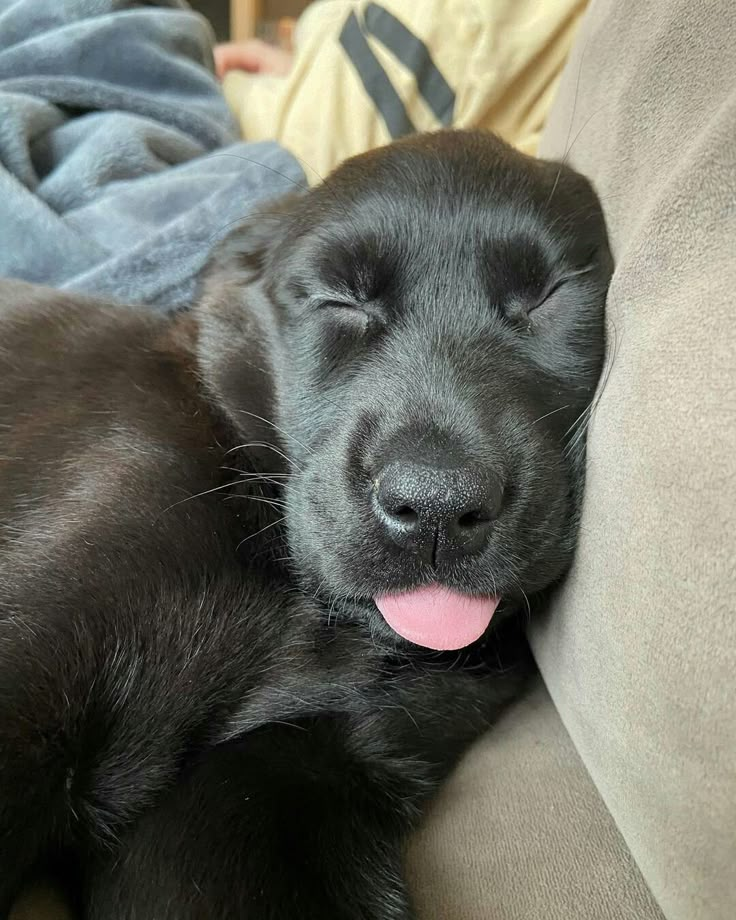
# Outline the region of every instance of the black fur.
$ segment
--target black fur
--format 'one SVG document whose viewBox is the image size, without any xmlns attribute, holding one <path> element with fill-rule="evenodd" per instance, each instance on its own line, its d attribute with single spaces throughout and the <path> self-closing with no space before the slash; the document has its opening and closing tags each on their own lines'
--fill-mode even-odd
<svg viewBox="0 0 736 920">
<path fill-rule="evenodd" d="M 584 422 L 603 363 L 605 294 L 611 266 L 601 209 L 588 182 L 565 166 L 528 159 L 486 134 L 446 132 L 407 140 L 348 162 L 321 187 L 283 201 L 233 233 L 218 251 L 196 312 L 171 319 L 5 281 L 0 287 L 0 916 L 36 873 L 55 869 L 89 920 L 194 920 L 198 918 L 402 920 L 413 916 L 400 870 L 403 841 L 427 799 L 464 750 L 518 690 L 529 665 L 522 632 L 528 614 L 567 570 L 573 551 L 584 469 Z M 386 538 L 371 504 L 376 473 L 390 462 L 442 457 L 492 476 L 504 496 L 481 548 L 426 558 Z M 438 580 L 472 594 L 500 594 L 503 600 L 485 638 L 461 653 L 435 653 L 411 646 L 388 630 L 371 597 Z"/>
</svg>

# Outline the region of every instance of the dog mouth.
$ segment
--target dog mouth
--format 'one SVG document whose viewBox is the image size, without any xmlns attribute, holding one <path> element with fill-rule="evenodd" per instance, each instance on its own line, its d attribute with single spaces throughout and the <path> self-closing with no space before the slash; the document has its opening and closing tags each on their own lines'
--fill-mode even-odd
<svg viewBox="0 0 736 920">
<path fill-rule="evenodd" d="M 416 645 L 434 650 L 448 651 L 461 649 L 480 639 L 486 631 L 501 599 L 495 596 L 472 596 L 440 584 L 434 583 L 429 585 L 398 593 L 381 594 L 374 598 L 375 605 L 390 628 L 401 637 Z"/>
</svg>

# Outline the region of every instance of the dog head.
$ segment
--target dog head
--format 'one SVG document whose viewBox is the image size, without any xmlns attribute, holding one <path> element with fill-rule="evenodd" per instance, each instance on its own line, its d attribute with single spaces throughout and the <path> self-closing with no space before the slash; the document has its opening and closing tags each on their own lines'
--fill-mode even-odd
<svg viewBox="0 0 736 920">
<path fill-rule="evenodd" d="M 568 167 L 526 157 L 489 134 L 450 131 L 414 137 L 347 161 L 319 187 L 283 201 L 236 231 L 222 247 L 201 315 L 201 353 L 206 375 L 237 426 L 251 406 L 260 377 L 251 370 L 256 363 L 268 372 L 271 418 L 291 467 L 284 494 L 290 552 L 303 587 L 382 630 L 388 624 L 405 639 L 431 648 L 460 648 L 483 636 L 498 605 L 497 619 L 520 608 L 563 575 L 573 554 L 584 469 L 584 423 L 601 371 L 604 353 L 604 303 L 612 266 L 602 211 L 590 183 Z"/>
</svg>

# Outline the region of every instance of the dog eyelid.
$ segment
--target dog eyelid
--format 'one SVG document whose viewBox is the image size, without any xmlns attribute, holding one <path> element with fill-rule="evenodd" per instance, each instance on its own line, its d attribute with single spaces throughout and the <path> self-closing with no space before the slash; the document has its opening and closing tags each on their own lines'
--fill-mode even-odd
<svg viewBox="0 0 736 920">
<path fill-rule="evenodd" d="M 568 277 L 564 277 L 551 282 L 543 291 L 533 304 L 528 306 L 526 312 L 530 313 L 541 307 L 556 293 L 567 284 L 570 279 Z"/>
<path fill-rule="evenodd" d="M 307 308 L 316 310 L 328 308 L 351 310 L 366 312 L 367 305 L 361 302 L 351 294 L 346 291 L 323 291 L 309 296 L 306 301 Z"/>
<path fill-rule="evenodd" d="M 580 269 L 567 272 L 551 281 L 544 290 L 537 302 L 533 307 L 528 308 L 528 312 L 532 312 L 545 304 L 552 296 L 571 282 L 576 278 L 589 273 L 594 270 L 595 265 L 588 265 Z"/>
</svg>

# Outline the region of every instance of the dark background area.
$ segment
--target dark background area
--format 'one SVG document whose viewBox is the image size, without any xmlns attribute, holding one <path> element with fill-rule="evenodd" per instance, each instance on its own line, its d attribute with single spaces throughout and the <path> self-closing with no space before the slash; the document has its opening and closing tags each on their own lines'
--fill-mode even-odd
<svg viewBox="0 0 736 920">
<path fill-rule="evenodd" d="M 309 4 L 304 0 L 263 0 L 262 4 L 263 12 L 263 22 L 259 30 L 259 34 L 266 38 L 273 38 L 274 22 L 283 17 L 290 17 L 297 18 L 301 12 Z M 230 0 L 188 0 L 193 8 L 207 17 L 212 24 L 218 41 L 227 41 L 230 37 Z"/>
<path fill-rule="evenodd" d="M 203 14 L 209 19 L 214 29 L 218 41 L 228 41 L 230 34 L 230 0 L 190 0 L 190 4 L 194 9 Z"/>
</svg>

